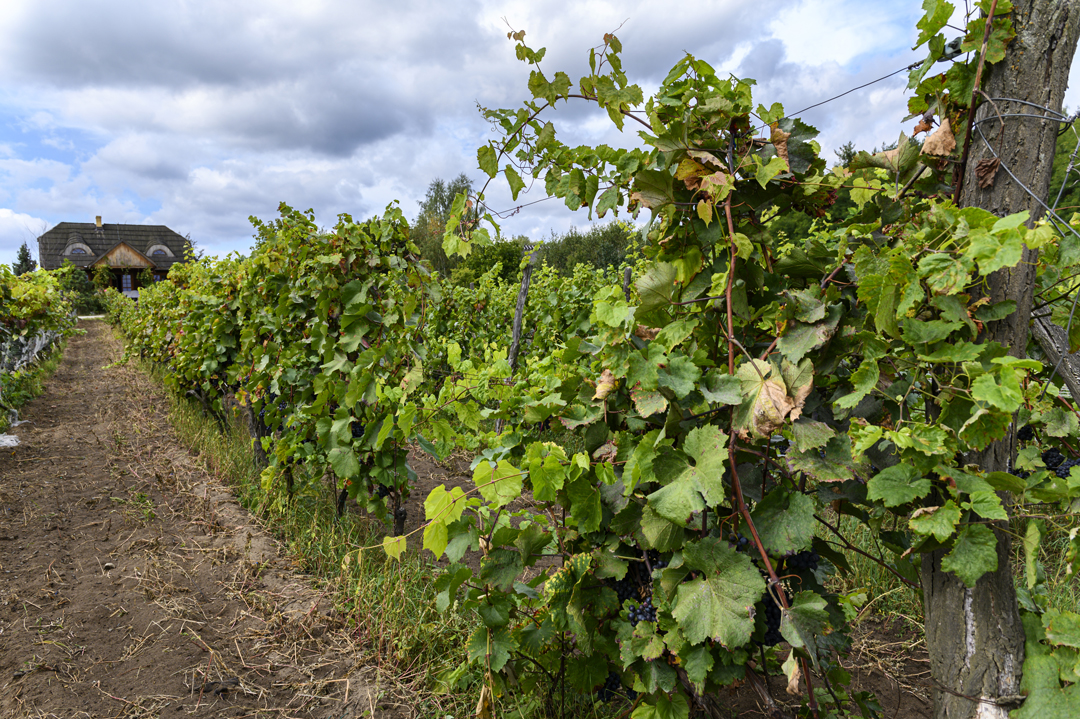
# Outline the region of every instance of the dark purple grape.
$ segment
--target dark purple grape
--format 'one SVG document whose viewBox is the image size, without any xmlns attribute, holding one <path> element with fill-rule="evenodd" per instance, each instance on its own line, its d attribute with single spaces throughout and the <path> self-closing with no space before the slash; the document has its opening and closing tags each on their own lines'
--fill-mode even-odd
<svg viewBox="0 0 1080 719">
<path fill-rule="evenodd" d="M 1034 430 L 1030 425 L 1026 425 L 1017 431 L 1017 436 L 1020 441 L 1028 442 L 1034 439 Z"/>
</svg>

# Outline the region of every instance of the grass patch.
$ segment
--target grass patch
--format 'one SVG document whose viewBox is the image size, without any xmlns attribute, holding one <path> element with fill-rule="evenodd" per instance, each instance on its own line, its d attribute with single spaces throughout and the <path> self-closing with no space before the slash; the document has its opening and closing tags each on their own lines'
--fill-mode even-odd
<svg viewBox="0 0 1080 719">
<path fill-rule="evenodd" d="M 4 411 L 0 412 L 0 433 L 6 432 L 10 428 L 13 417 L 9 410 L 17 410 L 44 392 L 45 381 L 55 372 L 63 358 L 63 352 L 66 346 L 66 340 L 62 340 L 47 350 L 33 363 L 22 370 L 10 373 L 0 373 L 0 406 Z"/>
</svg>

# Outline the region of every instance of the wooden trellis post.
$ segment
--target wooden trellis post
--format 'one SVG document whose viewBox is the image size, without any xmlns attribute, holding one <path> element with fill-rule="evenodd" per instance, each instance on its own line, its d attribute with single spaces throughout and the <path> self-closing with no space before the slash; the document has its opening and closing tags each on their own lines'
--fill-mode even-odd
<svg viewBox="0 0 1080 719">
<path fill-rule="evenodd" d="M 522 279 L 516 304 L 512 335 L 512 341 L 508 357 L 511 373 L 516 370 L 520 349 L 524 311 L 533 268 L 537 257 L 533 254 L 534 244 L 526 244 L 523 249 L 523 253 L 527 261 L 522 271 Z M 501 433 L 504 423 L 501 418 L 496 421 L 496 433 Z"/>
<path fill-rule="evenodd" d="M 522 271 L 522 280 L 517 299 L 513 327 L 512 343 L 510 349 L 508 359 L 512 371 L 516 369 L 520 348 L 522 329 L 523 315 L 533 268 L 535 264 L 534 245 L 526 244 L 523 249 L 523 254 L 528 259 Z"/>
</svg>

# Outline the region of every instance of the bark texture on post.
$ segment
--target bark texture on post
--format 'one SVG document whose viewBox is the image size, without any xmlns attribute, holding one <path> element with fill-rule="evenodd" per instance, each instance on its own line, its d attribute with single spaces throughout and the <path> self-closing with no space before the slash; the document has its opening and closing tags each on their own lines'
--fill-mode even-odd
<svg viewBox="0 0 1080 719">
<path fill-rule="evenodd" d="M 1027 209 L 1034 220 L 1043 215 L 1042 205 L 1031 194 L 1045 200 L 1049 188 L 1058 123 L 1046 120 L 996 116 L 1020 113 L 1041 117 L 1042 111 L 1014 100 L 1019 100 L 1060 111 L 1080 26 L 1080 0 L 1014 0 L 1012 19 L 1017 36 L 1009 45 L 1004 61 L 988 67 L 984 89 L 994 102 L 983 101 L 975 117 L 993 148 L 992 152 L 975 129 L 960 196 L 960 206 L 978 206 L 1000 216 Z M 981 578 L 971 590 L 954 576 L 941 571 L 942 550 L 924 555 L 921 568 L 927 640 L 935 686 L 933 695 L 936 719 L 1007 719 L 1008 709 L 997 704 L 1001 699 L 1018 695 L 1024 652 L 1024 636 L 1018 612 L 1010 564 L 1011 547 L 1008 535 L 998 528 L 998 570 Z M 1026 353 L 1033 298 L 1037 253 L 1025 249 L 1023 260 L 1016 268 L 1002 270 L 986 278 L 983 293 L 994 302 L 1013 299 L 1018 308 L 1010 317 L 987 325 L 984 340 L 999 342 L 1018 358 Z M 986 471 L 1006 471 L 1016 453 L 1015 433 L 966 458 Z M 980 189 L 975 173 L 978 161 L 996 156 L 1020 181 L 1012 179 L 1002 166 L 990 188 Z"/>
<path fill-rule="evenodd" d="M 1063 380 L 1069 391 L 1072 398 L 1080 400 L 1080 353 L 1074 354 L 1069 354 L 1068 334 L 1065 329 L 1056 324 L 1052 321 L 1048 312 L 1044 312 L 1033 316 L 1032 327 L 1033 335 L 1043 351 L 1046 360 L 1050 365 L 1058 367 L 1057 374 Z"/>
</svg>

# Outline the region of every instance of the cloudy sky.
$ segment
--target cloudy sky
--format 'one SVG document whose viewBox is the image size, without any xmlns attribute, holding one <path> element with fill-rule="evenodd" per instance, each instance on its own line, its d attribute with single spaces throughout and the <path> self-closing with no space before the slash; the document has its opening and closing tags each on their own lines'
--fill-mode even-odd
<svg viewBox="0 0 1080 719">
<path fill-rule="evenodd" d="M 912 51 L 921 4 L 916 0 L 763 0 L 713 0 L 677 5 L 654 0 L 484 0 L 375 2 L 371 0 L 158 0 L 3 0 L 0 11 L 0 263 L 13 263 L 18 247 L 41 233 L 60 221 L 163 224 L 191 237 L 210 254 L 248 250 L 252 234 L 248 216 L 271 219 L 280 201 L 315 210 L 319 224 L 332 225 L 341 211 L 365 219 L 396 199 L 411 219 L 431 180 L 465 174 L 480 182 L 474 151 L 491 136 L 476 107 L 517 107 L 526 96 L 527 66 L 516 61 L 507 26 L 526 30 L 530 46 L 548 48 L 544 69 L 581 76 L 589 49 L 618 27 L 626 71 L 648 92 L 687 51 L 709 62 L 719 71 L 757 79 L 756 100 L 795 111 L 922 59 Z M 904 73 L 802 115 L 821 130 L 820 142 L 827 154 L 848 140 L 865 150 L 896 138 L 905 125 Z M 531 206 L 508 221 L 503 230 L 539 239 L 588 221 L 552 200 Z M 637 144 L 632 130 L 620 137 L 603 117 L 572 107 L 556 118 L 563 141 Z M 514 205 L 502 190 L 487 194 L 494 208 Z"/>
</svg>

